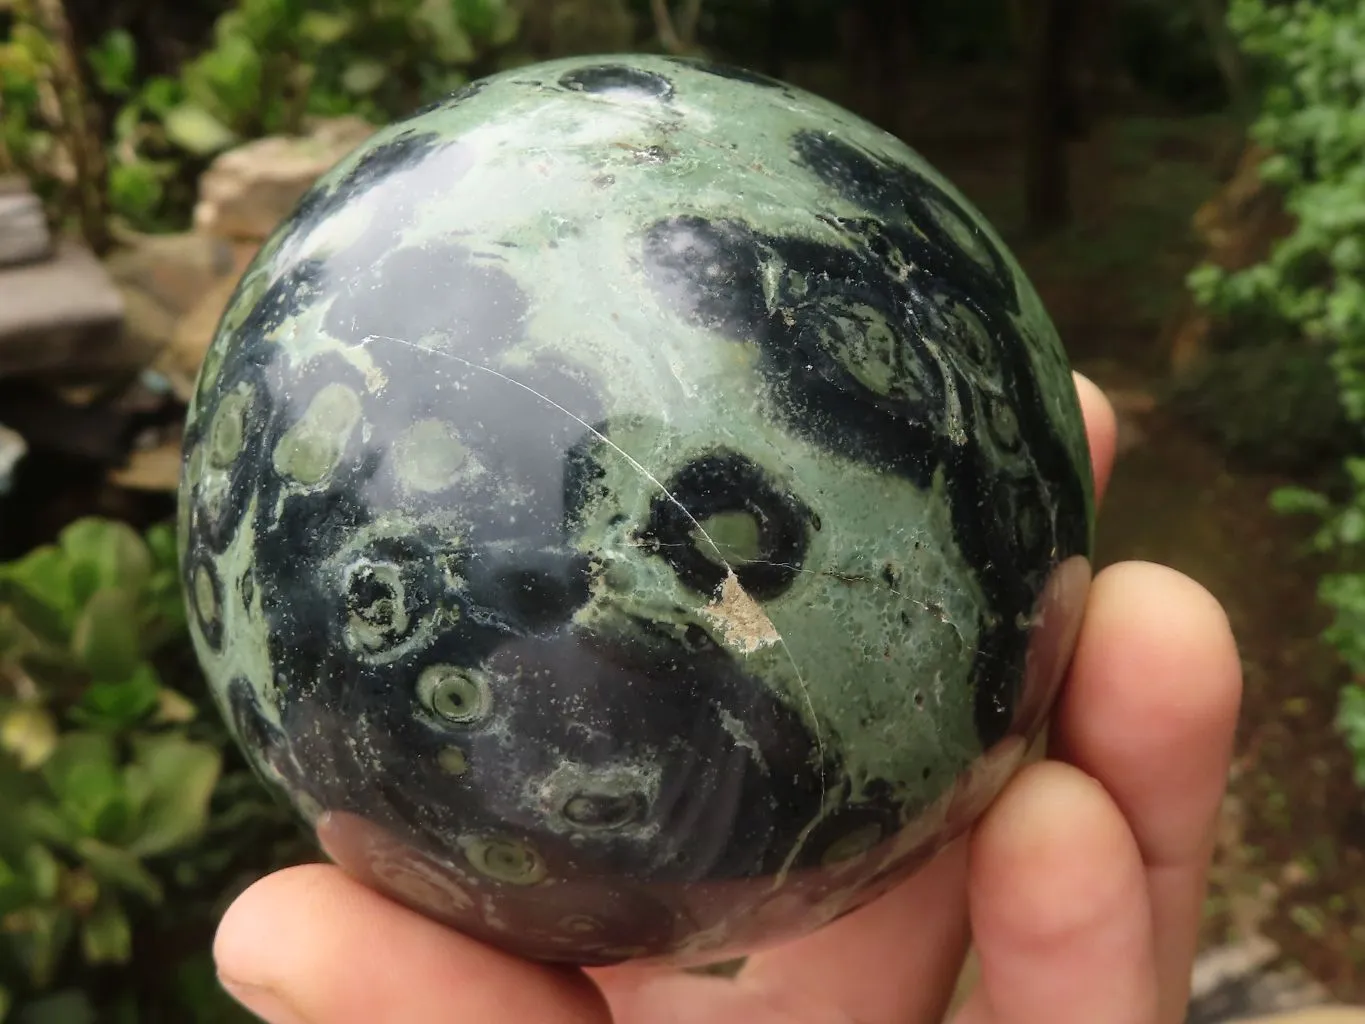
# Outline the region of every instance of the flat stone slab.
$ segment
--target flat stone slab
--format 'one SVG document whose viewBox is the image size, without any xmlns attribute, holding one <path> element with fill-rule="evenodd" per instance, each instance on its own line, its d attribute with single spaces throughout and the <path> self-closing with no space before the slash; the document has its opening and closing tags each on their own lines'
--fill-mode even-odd
<svg viewBox="0 0 1365 1024">
<path fill-rule="evenodd" d="M 103 266 L 88 250 L 75 244 L 63 244 L 51 260 L 0 269 L 0 378 L 56 371 L 84 372 L 120 368 L 128 361 L 120 344 L 125 302 Z"/>
<path fill-rule="evenodd" d="M 1312 1014 L 1339 1012 L 1326 1006 L 1330 999 L 1326 989 L 1299 969 L 1279 962 L 1280 952 L 1275 943 L 1262 936 L 1251 936 L 1228 946 L 1207 951 L 1197 960 L 1192 976 L 1191 999 L 1185 1024 L 1308 1024 L 1317 1020 L 1350 1022 L 1355 1018 L 1335 1016 L 1321 1017 Z"/>
<path fill-rule="evenodd" d="M 47 259 L 52 255 L 53 245 L 44 210 L 38 197 L 29 190 L 26 183 L 16 178 L 0 178 L 0 268 Z"/>
</svg>

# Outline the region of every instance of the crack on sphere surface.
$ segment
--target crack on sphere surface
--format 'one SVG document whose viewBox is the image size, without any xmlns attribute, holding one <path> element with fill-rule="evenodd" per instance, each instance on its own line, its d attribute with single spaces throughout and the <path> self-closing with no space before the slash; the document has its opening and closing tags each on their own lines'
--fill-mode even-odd
<svg viewBox="0 0 1365 1024">
<path fill-rule="evenodd" d="M 1073 644 L 1090 577 L 1093 499 L 1083 425 L 1065 354 L 1034 290 L 981 214 L 908 148 L 839 107 L 763 75 L 687 57 L 570 58 L 490 76 L 378 132 L 315 185 L 246 270 L 208 352 L 187 421 L 178 518 L 191 637 L 224 716 L 259 777 L 286 796 L 334 861 L 395 900 L 500 948 L 546 961 L 697 963 L 804 934 L 886 892 L 968 827 L 1012 775 L 1049 711 Z"/>
</svg>

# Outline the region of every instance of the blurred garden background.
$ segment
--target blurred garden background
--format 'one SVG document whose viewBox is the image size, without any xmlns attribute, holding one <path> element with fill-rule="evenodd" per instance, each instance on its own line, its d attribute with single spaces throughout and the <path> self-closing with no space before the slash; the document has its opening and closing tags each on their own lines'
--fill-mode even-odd
<svg viewBox="0 0 1365 1024">
<path fill-rule="evenodd" d="M 193 664 L 175 571 L 174 500 L 181 423 L 193 378 L 238 274 L 311 182 L 374 128 L 483 74 L 549 56 L 633 50 L 702 54 L 766 71 L 844 103 L 907 140 L 960 186 L 1005 233 L 1045 298 L 1076 366 L 1107 390 L 1121 417 L 1120 460 L 1100 526 L 1100 561 L 1146 557 L 1187 571 L 1226 603 L 1243 649 L 1248 691 L 1204 925 L 1205 948 L 1235 950 L 1270 1000 L 1365 1001 L 1365 150 L 1365 5 L 1348 0 L 0 0 L 0 1021 L 33 1024 L 99 1021 L 210 1024 L 248 1019 L 218 991 L 208 950 L 217 916 L 261 872 L 317 854 L 231 748 Z M 1203 1021 L 1231 1019 L 1204 988 Z"/>
</svg>

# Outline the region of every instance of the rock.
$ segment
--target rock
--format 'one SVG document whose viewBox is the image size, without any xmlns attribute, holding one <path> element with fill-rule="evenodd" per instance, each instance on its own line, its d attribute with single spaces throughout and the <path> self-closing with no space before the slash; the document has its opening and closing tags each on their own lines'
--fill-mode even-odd
<svg viewBox="0 0 1365 1024">
<path fill-rule="evenodd" d="M 41 200 L 30 191 L 26 183 L 17 178 L 0 178 L 0 267 L 15 265 L 48 259 L 52 254 L 52 240 Z"/>
<path fill-rule="evenodd" d="M 28 446 L 22 435 L 0 423 L 0 495 L 8 494 L 13 484 L 13 474 L 17 465 L 28 452 Z"/>
<path fill-rule="evenodd" d="M 1279 965 L 1280 951 L 1274 942 L 1262 936 L 1253 936 L 1234 944 L 1205 952 L 1196 963 L 1192 977 L 1191 998 L 1185 1024 L 1229 1024 L 1254 1021 L 1275 1014 L 1291 1014 L 1285 1017 L 1270 1017 L 1285 1024 L 1298 1024 L 1300 1018 L 1292 1014 L 1321 1007 L 1329 1001 L 1325 988 L 1298 969 Z"/>
<path fill-rule="evenodd" d="M 127 311 L 125 332 L 127 343 L 143 355 L 139 365 L 152 365 L 169 379 L 174 391 L 184 401 L 208 342 L 192 347 L 189 355 L 178 351 L 179 324 L 209 297 L 231 291 L 256 250 L 256 244 L 236 242 L 198 232 L 164 236 L 139 236 L 107 260 L 109 270 L 123 294 Z"/>
<path fill-rule="evenodd" d="M 358 118 L 348 117 L 321 121 L 308 135 L 296 137 L 274 136 L 254 141 L 219 155 L 201 178 L 199 200 L 193 213 L 196 230 L 226 238 L 262 241 L 292 210 L 307 189 L 326 171 L 374 132 L 374 126 Z"/>
<path fill-rule="evenodd" d="M 125 303 L 101 263 L 84 247 L 64 243 L 51 260 L 0 269 L 0 378 L 54 371 L 101 371 L 128 366 L 128 353 L 120 343 Z"/>
<path fill-rule="evenodd" d="M 224 310 L 236 289 L 237 278 L 219 281 L 204 294 L 175 326 L 170 344 L 155 368 L 167 376 L 178 397 L 187 400 Z"/>
<path fill-rule="evenodd" d="M 109 472 L 108 479 L 111 484 L 131 490 L 167 493 L 173 493 L 177 489 L 181 464 L 182 444 L 178 433 L 173 437 L 165 440 L 153 447 L 134 450 L 130 455 L 125 465 Z"/>
<path fill-rule="evenodd" d="M 140 292 L 175 319 L 184 314 L 213 282 L 233 273 L 236 263 L 234 246 L 227 240 L 197 233 L 166 235 L 139 235 L 107 257 L 106 265 L 115 283 L 123 290 Z"/>
</svg>

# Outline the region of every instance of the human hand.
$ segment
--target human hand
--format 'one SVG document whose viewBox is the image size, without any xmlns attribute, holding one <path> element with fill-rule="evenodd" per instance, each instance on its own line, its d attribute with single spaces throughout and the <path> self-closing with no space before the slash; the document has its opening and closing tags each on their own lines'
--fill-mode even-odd
<svg viewBox="0 0 1365 1024">
<path fill-rule="evenodd" d="M 527 963 L 466 938 L 372 892 L 330 865 L 309 865 L 281 871 L 257 883 L 231 906 L 220 927 L 214 951 L 221 977 L 235 997 L 271 1024 L 433 1024 L 440 1021 L 507 1024 L 932 1024 L 943 1019 L 971 935 L 980 965 L 980 984 L 953 1020 L 958 1024 L 1172 1024 L 1183 1019 L 1217 812 L 1223 795 L 1241 691 L 1240 662 L 1224 612 L 1206 591 L 1173 570 L 1131 562 L 1110 567 L 1095 578 L 1075 657 L 1052 724 L 1050 759 L 1023 769 L 974 829 L 889 895 L 809 936 L 753 957 L 735 979 L 626 966 L 582 971 Z M 1116 445 L 1114 413 L 1096 386 L 1078 378 L 1099 493 L 1107 481 Z"/>
</svg>

